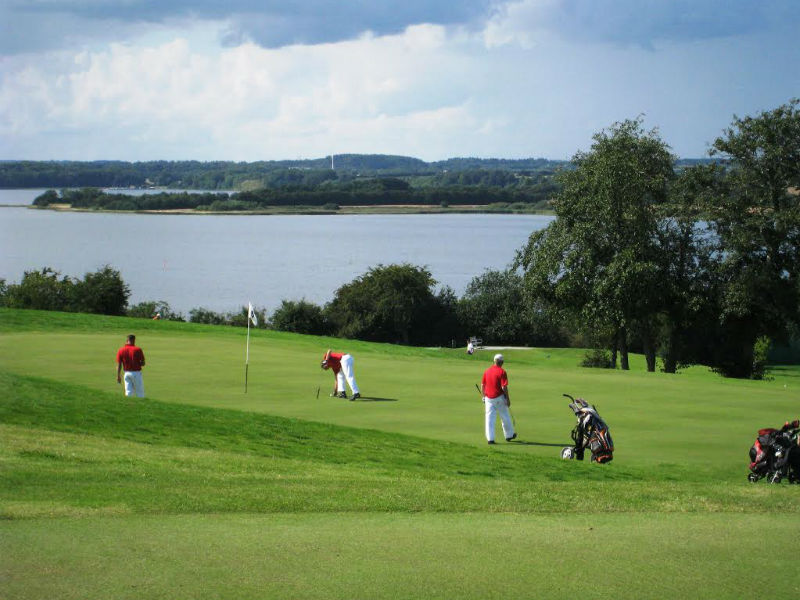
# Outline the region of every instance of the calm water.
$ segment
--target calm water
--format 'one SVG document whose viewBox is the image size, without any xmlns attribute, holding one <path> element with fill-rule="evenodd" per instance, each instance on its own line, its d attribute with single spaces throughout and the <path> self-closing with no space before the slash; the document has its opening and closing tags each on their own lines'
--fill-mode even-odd
<svg viewBox="0 0 800 600">
<path fill-rule="evenodd" d="M 331 299 L 335 290 L 375 265 L 406 262 L 427 267 L 440 284 L 450 286 L 461 296 L 470 280 L 485 270 L 506 268 L 532 231 L 545 227 L 553 217 L 529 215 L 371 215 L 293 216 L 159 215 L 92 213 L 60 213 L 7 206 L 11 204 L 28 204 L 42 190 L 25 190 L 28 200 L 8 201 L 25 197 L 17 190 L 0 190 L 0 227 L 0 277 L 17 284 L 25 271 L 50 266 L 65 275 L 79 277 L 108 263 L 119 270 L 132 292 L 130 304 L 146 300 L 164 300 L 181 313 L 200 306 L 217 311 L 234 311 L 249 301 L 272 312 L 283 299 L 306 299 L 321 305 Z"/>
</svg>

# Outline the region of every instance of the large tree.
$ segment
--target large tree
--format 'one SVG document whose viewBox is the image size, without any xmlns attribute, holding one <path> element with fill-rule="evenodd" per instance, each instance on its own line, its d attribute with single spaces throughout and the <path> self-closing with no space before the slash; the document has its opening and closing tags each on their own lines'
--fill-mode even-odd
<svg viewBox="0 0 800 600">
<path fill-rule="evenodd" d="M 596 134 L 590 151 L 576 153 L 571 166 L 557 176 L 562 186 L 553 203 L 557 219 L 545 229 L 532 234 L 527 244 L 518 254 L 518 262 L 525 271 L 526 293 L 529 301 L 542 300 L 575 318 L 589 334 L 603 333 L 614 352 L 619 351 L 623 370 L 628 368 L 628 346 L 630 331 L 635 328 L 644 346 L 650 370 L 655 368 L 655 320 L 660 300 L 660 280 L 657 237 L 658 215 L 654 208 L 666 201 L 669 181 L 673 178 L 674 158 L 656 131 L 643 131 L 641 118 L 615 124 L 608 130 Z"/>
<path fill-rule="evenodd" d="M 753 366 L 753 347 L 760 335 L 783 340 L 792 325 L 797 323 L 800 300 L 800 100 L 794 99 L 784 105 L 753 117 L 734 118 L 732 125 L 714 142 L 711 154 L 724 160 L 727 170 L 725 194 L 714 198 L 706 204 L 719 247 L 720 273 L 723 283 L 719 319 L 724 336 L 719 345 L 721 352 L 716 365 L 723 374 L 740 377 L 750 376 Z"/>
</svg>

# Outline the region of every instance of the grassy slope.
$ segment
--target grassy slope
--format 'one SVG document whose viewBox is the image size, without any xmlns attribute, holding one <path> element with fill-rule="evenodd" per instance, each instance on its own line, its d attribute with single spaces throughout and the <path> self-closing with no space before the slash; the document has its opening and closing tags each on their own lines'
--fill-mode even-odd
<svg viewBox="0 0 800 600">
<path fill-rule="evenodd" d="M 0 571 L 14 597 L 194 597 L 199 585 L 214 597 L 351 597 L 354 585 L 373 597 L 493 597 L 493 593 L 566 597 L 591 589 L 573 580 L 591 535 L 608 544 L 610 556 L 597 580 L 621 597 L 754 597 L 759 587 L 749 574 L 750 550 L 765 533 L 774 535 L 778 556 L 792 556 L 800 506 L 796 487 L 749 486 L 744 480 L 746 454 L 755 428 L 777 423 L 798 410 L 794 369 L 766 383 L 724 381 L 697 369 L 673 378 L 662 374 L 595 372 L 574 368 L 575 352 L 530 350 L 507 353 L 522 443 L 487 448 L 481 439 L 480 404 L 470 388 L 487 362 L 456 352 L 349 343 L 364 394 L 393 401 L 344 402 L 314 395 L 319 379 L 317 360 L 329 341 L 257 331 L 251 341 L 251 392 L 241 393 L 242 331 L 120 319 L 0 310 L 0 510 L 7 521 L 0 531 Z M 560 391 L 579 393 L 598 403 L 611 424 L 619 450 L 616 461 L 604 468 L 557 459 L 557 445 L 564 441 L 573 423 Z M 127 329 L 136 331 L 149 356 L 145 385 L 156 400 L 125 400 L 113 380 L 113 353 Z M 508 561 L 513 577 L 499 583 L 486 566 L 487 546 Z M 779 591 L 798 594 L 800 577 L 787 577 L 777 584 Z M 200 352 L 202 368 L 192 366 L 191 355 Z"/>
</svg>

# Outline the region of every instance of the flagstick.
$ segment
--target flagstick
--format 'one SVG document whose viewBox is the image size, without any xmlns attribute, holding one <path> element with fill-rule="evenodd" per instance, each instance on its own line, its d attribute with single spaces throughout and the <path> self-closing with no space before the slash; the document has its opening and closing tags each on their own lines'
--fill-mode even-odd
<svg viewBox="0 0 800 600">
<path fill-rule="evenodd" d="M 247 324 L 247 332 L 246 355 L 245 383 L 245 388 L 244 393 L 247 393 L 248 374 L 249 366 L 249 348 L 250 326 L 250 315 L 248 309 Z"/>
</svg>

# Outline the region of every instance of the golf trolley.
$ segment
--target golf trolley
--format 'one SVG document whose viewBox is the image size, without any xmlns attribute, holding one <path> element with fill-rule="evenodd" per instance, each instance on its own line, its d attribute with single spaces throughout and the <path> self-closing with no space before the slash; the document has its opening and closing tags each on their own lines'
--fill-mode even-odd
<svg viewBox="0 0 800 600">
<path fill-rule="evenodd" d="M 781 429 L 767 428 L 759 430 L 757 438 L 749 452 L 750 459 L 748 481 L 755 483 L 764 477 L 770 483 L 779 483 L 784 479 L 788 479 L 789 483 L 800 483 L 800 421 L 796 420 L 792 422 L 786 422 Z"/>
<path fill-rule="evenodd" d="M 585 451 L 588 447 L 591 453 L 591 461 L 601 464 L 609 462 L 613 459 L 614 444 L 607 425 L 599 415 L 595 407 L 580 398 L 576 399 L 567 394 L 562 394 L 572 401 L 569 405 L 576 417 L 577 423 L 571 434 L 575 446 L 564 447 L 561 452 L 561 458 L 583 460 Z"/>
</svg>

